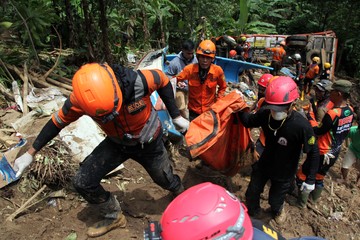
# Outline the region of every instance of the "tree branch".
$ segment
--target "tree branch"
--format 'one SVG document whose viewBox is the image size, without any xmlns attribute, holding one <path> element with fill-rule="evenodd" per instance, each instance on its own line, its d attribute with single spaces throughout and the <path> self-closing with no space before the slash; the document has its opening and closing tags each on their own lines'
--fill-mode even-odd
<svg viewBox="0 0 360 240">
<path fill-rule="evenodd" d="M 26 29 L 29 36 L 30 41 L 36 58 L 38 64 L 40 64 L 40 62 L 35 46 L 32 38 L 31 33 L 26 21 L 19 11 L 18 10 L 16 6 L 11 2 L 13 1 L 9 1 L 12 6 L 13 6 L 15 10 L 23 21 L 24 24 Z"/>
</svg>

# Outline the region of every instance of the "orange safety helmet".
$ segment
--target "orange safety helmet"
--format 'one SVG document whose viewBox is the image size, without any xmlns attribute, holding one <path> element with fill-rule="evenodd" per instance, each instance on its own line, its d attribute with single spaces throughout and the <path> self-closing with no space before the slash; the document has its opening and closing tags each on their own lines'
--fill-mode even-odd
<svg viewBox="0 0 360 240">
<path fill-rule="evenodd" d="M 203 40 L 199 45 L 196 52 L 197 55 L 201 55 L 206 56 L 213 58 L 215 58 L 216 51 L 216 47 L 214 43 L 210 40 Z"/>
<path fill-rule="evenodd" d="M 229 57 L 231 57 L 231 58 L 236 56 L 237 54 L 236 50 L 230 50 L 229 53 Z"/>
<path fill-rule="evenodd" d="M 106 64 L 91 63 L 83 66 L 76 72 L 72 80 L 73 92 L 80 106 L 89 116 L 96 117 L 103 117 L 102 121 L 105 123 L 113 119 L 117 116 L 122 104 L 122 93 L 118 83 L 117 83 L 115 75 L 111 67 Z"/>
</svg>

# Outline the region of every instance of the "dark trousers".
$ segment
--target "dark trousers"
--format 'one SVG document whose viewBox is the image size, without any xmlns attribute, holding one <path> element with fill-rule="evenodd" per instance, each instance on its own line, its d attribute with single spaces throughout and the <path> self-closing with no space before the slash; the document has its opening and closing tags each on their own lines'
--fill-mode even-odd
<svg viewBox="0 0 360 240">
<path fill-rule="evenodd" d="M 278 76 L 282 67 L 282 62 L 280 61 L 274 61 L 274 59 L 271 63 L 271 67 L 274 69 L 271 71 L 270 72 L 271 74 L 275 76 L 275 75 Z"/>
<path fill-rule="evenodd" d="M 270 180 L 271 184 L 269 192 L 269 196 L 268 201 L 271 207 L 271 211 L 274 216 L 281 211 L 283 206 L 286 194 L 290 191 L 291 187 L 292 179 L 286 180 L 277 180 L 272 178 L 268 175 L 266 170 L 261 170 L 258 165 L 258 163 L 254 163 L 252 169 L 251 179 L 249 184 L 245 195 L 246 197 L 246 205 L 248 209 L 250 216 L 255 214 L 256 212 L 260 210 L 260 194 L 262 193 L 267 182 Z"/>
<path fill-rule="evenodd" d="M 139 144 L 134 146 L 125 146 L 114 142 L 107 136 L 80 165 L 80 167 L 73 180 L 74 187 L 80 194 L 86 200 L 90 203 L 95 204 L 106 202 L 110 195 L 111 194 L 101 186 L 100 181 L 111 171 L 130 158 L 142 165 L 148 173 L 154 182 L 163 188 L 173 192 L 177 190 L 181 185 L 181 181 L 179 176 L 174 174 L 165 148 L 162 139 L 162 133 L 155 140 L 148 144 L 144 144 L 143 147 Z"/>
<path fill-rule="evenodd" d="M 313 85 L 314 79 L 306 78 L 304 80 L 304 91 L 306 94 L 309 93 Z"/>
<path fill-rule="evenodd" d="M 189 110 L 189 120 L 190 122 L 200 115 L 200 114 L 197 113 L 193 111 Z"/>
<path fill-rule="evenodd" d="M 324 180 L 323 180 L 327 173 L 330 169 L 336 162 L 339 156 L 340 150 L 342 149 L 340 149 L 336 152 L 332 154 L 336 157 L 331 159 L 330 158 L 330 163 L 324 165 L 323 163 L 324 159 L 324 155 L 320 155 L 319 167 L 317 172 L 316 175 L 315 185 L 318 186 L 323 187 L 324 185 Z M 310 163 L 309 164 L 306 160 L 302 166 L 302 170 L 305 175 L 306 175 L 309 173 Z M 300 179 L 297 176 L 296 181 L 297 185 L 299 188 L 304 181 Z"/>
</svg>

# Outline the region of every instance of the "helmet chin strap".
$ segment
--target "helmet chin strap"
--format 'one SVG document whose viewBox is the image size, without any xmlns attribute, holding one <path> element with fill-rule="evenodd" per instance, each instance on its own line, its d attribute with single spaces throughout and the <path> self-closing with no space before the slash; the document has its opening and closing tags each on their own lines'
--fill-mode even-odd
<svg viewBox="0 0 360 240">
<path fill-rule="evenodd" d="M 295 102 L 294 100 L 290 105 L 288 110 L 287 111 L 289 117 L 292 112 L 294 108 Z"/>
<path fill-rule="evenodd" d="M 202 85 L 205 81 L 207 77 L 208 72 L 210 68 L 210 67 L 206 69 L 204 69 L 199 66 L 199 74 L 200 82 Z"/>
<path fill-rule="evenodd" d="M 115 119 L 119 114 L 117 111 L 117 109 L 119 101 L 118 95 L 116 87 L 116 84 L 111 73 L 110 72 L 107 68 L 107 66 L 103 64 L 100 64 L 100 66 L 104 68 L 106 70 L 110 77 L 112 81 L 112 83 L 114 90 L 114 106 L 112 112 L 103 116 L 102 120 L 101 120 L 103 124 L 104 124 Z"/>
</svg>

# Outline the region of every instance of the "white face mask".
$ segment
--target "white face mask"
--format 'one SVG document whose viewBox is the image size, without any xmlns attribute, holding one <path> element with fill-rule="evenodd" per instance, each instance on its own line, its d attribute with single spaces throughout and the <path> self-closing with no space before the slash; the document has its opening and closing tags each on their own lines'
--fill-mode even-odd
<svg viewBox="0 0 360 240">
<path fill-rule="evenodd" d="M 287 116 L 287 112 L 282 112 L 284 111 L 278 112 L 277 112 L 273 110 L 271 110 L 271 115 L 274 120 L 280 121 L 286 118 Z"/>
</svg>

